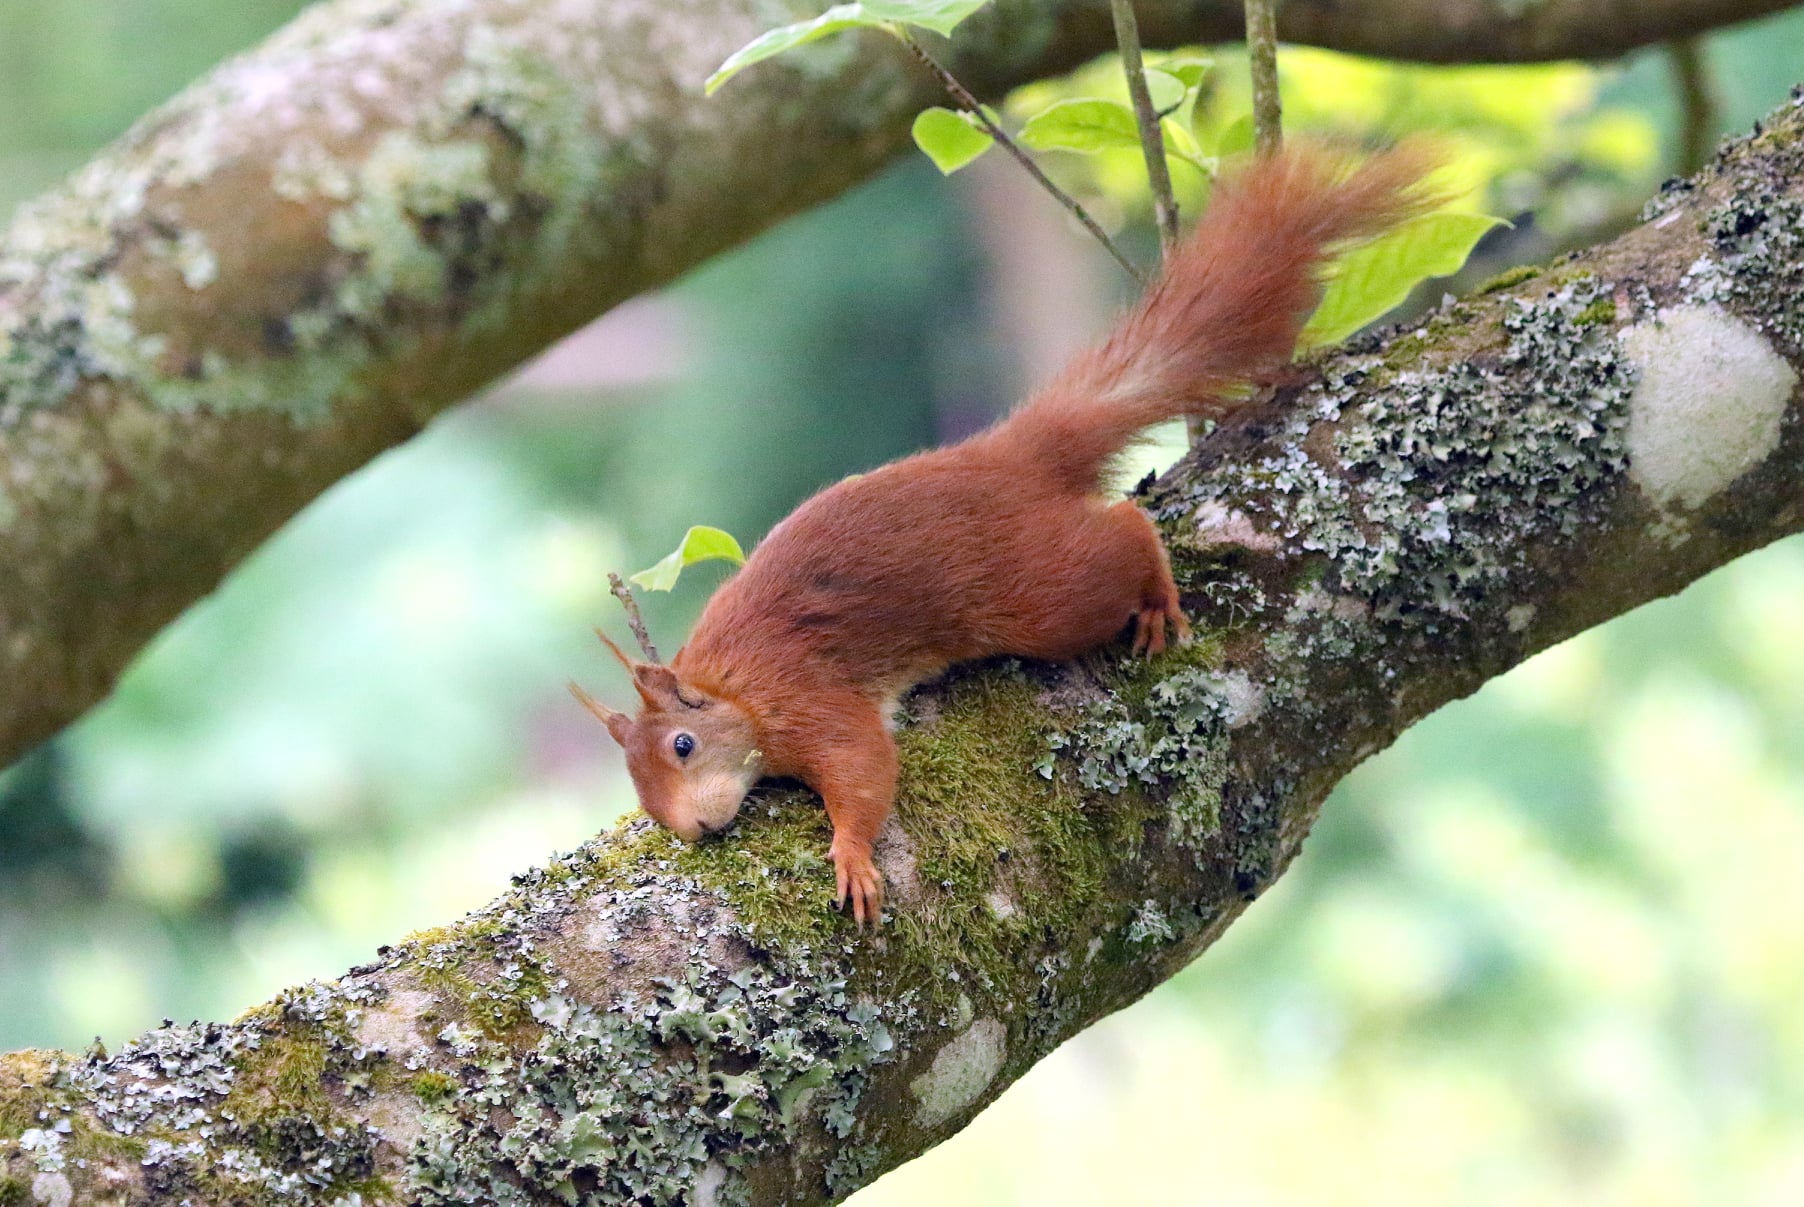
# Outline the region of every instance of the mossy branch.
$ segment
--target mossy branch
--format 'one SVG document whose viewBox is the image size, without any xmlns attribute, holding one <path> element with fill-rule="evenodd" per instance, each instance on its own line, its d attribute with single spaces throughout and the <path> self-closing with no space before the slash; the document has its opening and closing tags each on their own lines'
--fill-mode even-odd
<svg viewBox="0 0 1804 1207">
<path fill-rule="evenodd" d="M 159 1028 L 111 1053 L 0 1056 L 0 1185 L 42 1203 L 453 1204 L 829 1203 L 954 1133 L 1035 1061 L 1092 1020 L 1132 1002 L 1204 950 L 1292 860 L 1331 785 L 1412 723 L 1546 646 L 1685 584 L 1804 522 L 1804 105 L 1794 105 L 1657 203 L 1647 225 L 1548 271 L 1517 273 L 1413 328 L 1327 357 L 1219 431 L 1141 499 L 1159 521 L 1201 640 L 1151 663 L 1112 650 L 1067 667 L 1002 663 L 964 669 L 910 698 L 898 815 L 878 845 L 892 900 L 886 925 L 864 936 L 831 908 L 826 818 L 805 793 L 771 792 L 746 811 L 729 840 L 685 848 L 641 819 L 519 879 L 513 892 L 457 924 L 412 936 L 336 982 L 291 990 L 232 1024 Z"/>
</svg>

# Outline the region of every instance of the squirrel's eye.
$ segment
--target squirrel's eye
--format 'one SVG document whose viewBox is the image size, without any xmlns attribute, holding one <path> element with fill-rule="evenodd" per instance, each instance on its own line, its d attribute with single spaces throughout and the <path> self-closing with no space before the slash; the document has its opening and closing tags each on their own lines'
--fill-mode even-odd
<svg viewBox="0 0 1804 1207">
<path fill-rule="evenodd" d="M 678 733 L 673 740 L 673 749 L 679 758 L 686 759 L 693 751 L 695 747 L 695 739 L 688 733 Z"/>
</svg>

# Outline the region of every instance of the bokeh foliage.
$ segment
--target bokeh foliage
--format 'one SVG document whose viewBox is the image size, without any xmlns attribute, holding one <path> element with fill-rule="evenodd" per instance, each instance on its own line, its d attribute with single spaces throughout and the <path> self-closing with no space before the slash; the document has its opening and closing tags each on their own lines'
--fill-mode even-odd
<svg viewBox="0 0 1804 1207">
<path fill-rule="evenodd" d="M 699 272 L 659 306 L 679 352 L 638 384 L 514 388 L 456 413 L 323 498 L 146 652 L 111 702 L 0 778 L 0 1047 L 115 1041 L 162 1017 L 230 1016 L 296 979 L 333 974 L 402 934 L 489 898 L 515 873 L 602 825 L 630 802 L 613 753 L 561 689 L 573 673 L 605 693 L 624 689 L 586 631 L 598 619 L 621 632 L 604 573 L 646 566 L 698 522 L 753 538 L 815 487 L 969 427 L 1003 406 L 1013 358 L 992 316 L 985 240 L 970 189 L 917 162 Z M 1804 628 L 1804 546 L 1793 540 L 1736 564 L 1682 595 L 1566 644 L 1422 725 L 1342 787 L 1298 863 L 1208 957 L 1144 1004 L 1067 1046 L 955 1141 L 861 1195 L 861 1203 L 1099 1201 L 1781 1203 L 1804 1196 L 1804 891 Z M 1677 120 L 1661 54 L 1607 67 L 1406 68 L 1288 49 L 1282 63 L 1291 125 L 1365 137 L 1434 130 L 1476 202 L 1520 221 L 1493 246 L 1492 268 L 1612 229 L 1674 164 Z M 125 0 L 102 6 L 7 0 L 0 26 L 0 205 L 19 201 L 194 74 L 292 14 L 293 0 Z M 1710 39 L 1724 129 L 1745 127 L 1793 83 L 1804 18 L 1793 14 Z M 1054 162 L 1142 252 L 1152 250 L 1136 153 Z M 1218 139 L 1246 108 L 1242 64 L 1218 47 L 1200 137 Z M 719 570 L 704 564 L 647 611 L 669 649 Z M 1105 61 L 1029 99 L 1110 92 L 1118 69 Z"/>
</svg>

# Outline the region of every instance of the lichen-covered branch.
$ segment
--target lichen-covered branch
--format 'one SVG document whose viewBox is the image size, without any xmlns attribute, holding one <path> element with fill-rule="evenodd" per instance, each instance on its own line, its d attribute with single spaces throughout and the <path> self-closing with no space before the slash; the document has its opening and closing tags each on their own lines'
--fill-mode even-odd
<svg viewBox="0 0 1804 1207">
<path fill-rule="evenodd" d="M 152 115 L 60 189 L 26 208 L 0 240 L 0 643 L 0 763 L 7 762 L 97 701 L 144 642 L 304 503 L 466 393 L 592 316 L 862 178 L 906 144 L 911 115 L 935 97 L 935 85 L 892 38 L 845 35 L 748 73 L 711 102 L 699 83 L 734 47 L 809 6 L 806 1 L 476 0 L 452 5 L 391 0 L 330 0 Z M 1280 29 L 1283 37 L 1407 57 L 1513 58 L 1605 54 L 1786 6 L 1792 0 L 1646 0 L 1634 6 L 1551 0 L 1524 8 L 1483 1 L 1368 0 L 1330 5 L 1292 0 Z M 1075 64 L 1113 44 L 1107 5 L 1097 0 L 1003 0 L 967 24 L 946 54 L 981 95 Z M 1140 22 L 1149 45 L 1238 36 L 1240 0 L 1144 0 Z"/>
<path fill-rule="evenodd" d="M 1331 784 L 1417 719 L 1547 645 L 1681 585 L 1804 522 L 1804 101 L 1797 102 L 1699 178 L 1666 191 L 1635 232 L 1549 269 L 1519 273 L 1405 331 L 1339 352 L 1289 381 L 1199 447 L 1143 498 L 1161 524 L 1201 639 L 1148 664 L 1110 652 L 1067 667 L 1005 663 L 966 669 L 910 698 L 899 810 L 878 851 L 892 893 L 886 925 L 864 936 L 831 909 L 825 816 L 802 794 L 769 791 L 724 840 L 686 849 L 640 820 L 520 879 L 506 898 L 450 927 L 413 936 L 337 982 L 299 989 L 229 1025 L 165 1026 L 111 1053 L 27 1052 L 0 1059 L 0 1204 L 802 1204 L 832 1202 L 952 1133 L 1031 1064 L 1092 1019 L 1130 1003 L 1205 948 L 1293 858 Z"/>
</svg>

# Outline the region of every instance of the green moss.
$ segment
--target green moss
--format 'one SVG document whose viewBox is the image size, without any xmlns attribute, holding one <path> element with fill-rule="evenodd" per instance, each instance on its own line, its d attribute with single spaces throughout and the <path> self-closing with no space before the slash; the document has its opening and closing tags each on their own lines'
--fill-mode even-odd
<svg viewBox="0 0 1804 1207">
<path fill-rule="evenodd" d="M 766 942 L 785 945 L 815 941 L 843 925 L 832 904 L 834 876 L 827 854 L 832 838 L 831 826 L 818 800 L 806 792 L 781 792 L 755 798 L 744 806 L 740 823 L 723 840 L 683 848 L 674 861 L 675 869 L 720 892 L 751 932 Z"/>
<path fill-rule="evenodd" d="M 468 1023 L 490 1038 L 513 1041 L 528 1038 L 533 1028 L 532 1005 L 550 993 L 552 979 L 540 963 L 517 943 L 517 923 L 508 920 L 513 911 L 492 908 L 449 926 L 427 929 L 410 935 L 400 957 L 423 988 L 439 995 L 444 1013 L 454 1022 Z"/>
<path fill-rule="evenodd" d="M 1384 366 L 1394 372 L 1408 369 L 1417 365 L 1431 345 L 1429 339 L 1423 334 L 1418 332 L 1403 336 L 1395 340 L 1385 349 L 1383 361 Z"/>
<path fill-rule="evenodd" d="M 1613 323 L 1617 315 L 1617 308 L 1613 299 L 1604 296 L 1590 303 L 1573 316 L 1572 321 L 1575 325 L 1581 327 Z"/>
<path fill-rule="evenodd" d="M 472 914 L 454 923 L 413 931 L 403 939 L 404 958 L 417 957 L 425 950 L 444 945 L 452 945 L 496 937 L 506 930 L 505 924 L 497 917 L 484 914 Z"/>
<path fill-rule="evenodd" d="M 454 1097 L 462 1085 L 455 1076 L 436 1070 L 427 1070 L 413 1076 L 408 1084 L 415 1096 L 426 1105 L 435 1105 Z"/>
<path fill-rule="evenodd" d="M 0 1057 L 0 1138 L 8 1139 L 15 1138 L 28 1129 L 38 1125 L 40 1113 L 50 1104 L 50 1094 L 46 1088 L 53 1075 L 53 1062 L 44 1054 L 30 1049 Z"/>
<path fill-rule="evenodd" d="M 1532 265 L 1522 265 L 1505 271 L 1484 282 L 1473 292 L 1478 295 L 1485 295 L 1499 292 L 1526 281 L 1536 278 L 1543 271 L 1541 267 Z"/>
<path fill-rule="evenodd" d="M 0 1176 L 0 1207 L 20 1207 L 28 1202 L 29 1186 L 23 1179 L 11 1176 Z"/>
<path fill-rule="evenodd" d="M 1141 793 L 1129 793 L 1103 806 L 1087 806 L 1084 794 L 1065 777 L 1043 775 L 1039 769 L 1046 749 L 1045 707 L 1040 686 L 1007 664 L 971 672 L 943 695 L 939 714 L 920 729 L 903 735 L 900 817 L 911 838 L 920 898 L 891 918 L 895 936 L 888 967 L 901 983 L 928 991 L 927 1004 L 943 1006 L 960 992 L 959 968 L 977 985 L 1010 983 L 1044 933 L 1071 930 L 1096 904 L 1110 877 L 1139 845 L 1144 827 L 1157 811 Z"/>
<path fill-rule="evenodd" d="M 270 1123 L 288 1115 L 311 1117 L 323 1124 L 338 1114 L 338 1105 L 324 1090 L 329 1054 L 327 1045 L 317 1039 L 279 1032 L 265 1040 L 258 1049 L 242 1058 L 238 1075 L 222 1104 L 222 1112 L 244 1124 Z"/>
</svg>

